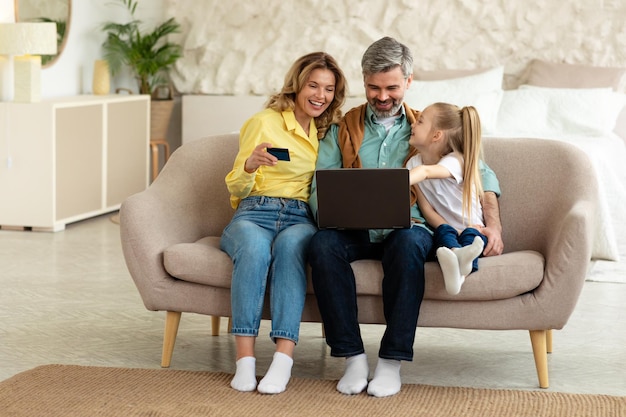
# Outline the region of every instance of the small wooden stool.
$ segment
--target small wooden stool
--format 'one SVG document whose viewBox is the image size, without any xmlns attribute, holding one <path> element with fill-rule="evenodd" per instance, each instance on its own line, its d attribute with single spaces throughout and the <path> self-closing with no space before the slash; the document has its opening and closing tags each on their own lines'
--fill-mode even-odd
<svg viewBox="0 0 626 417">
<path fill-rule="evenodd" d="M 150 146 L 152 154 L 152 181 L 155 180 L 159 172 L 159 145 L 162 145 L 164 148 L 164 164 L 166 163 L 170 155 L 170 151 L 169 144 L 166 139 L 150 139 Z"/>
</svg>

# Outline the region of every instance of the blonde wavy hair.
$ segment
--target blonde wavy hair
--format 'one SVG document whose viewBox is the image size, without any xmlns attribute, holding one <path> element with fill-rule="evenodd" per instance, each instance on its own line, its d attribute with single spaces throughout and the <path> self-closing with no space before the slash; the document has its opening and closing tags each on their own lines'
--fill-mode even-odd
<svg viewBox="0 0 626 417">
<path fill-rule="evenodd" d="M 325 69 L 329 70 L 334 74 L 335 80 L 335 85 L 334 98 L 327 109 L 319 116 L 314 119 L 318 132 L 318 138 L 322 139 L 331 124 L 338 123 L 342 115 L 341 109 L 345 101 L 347 93 L 347 83 L 345 77 L 336 60 L 330 55 L 324 52 L 314 52 L 301 57 L 294 62 L 285 77 L 284 84 L 280 92 L 272 95 L 266 105 L 267 108 L 271 108 L 277 111 L 294 110 L 296 97 L 308 81 L 311 73 L 317 69 Z"/>
</svg>

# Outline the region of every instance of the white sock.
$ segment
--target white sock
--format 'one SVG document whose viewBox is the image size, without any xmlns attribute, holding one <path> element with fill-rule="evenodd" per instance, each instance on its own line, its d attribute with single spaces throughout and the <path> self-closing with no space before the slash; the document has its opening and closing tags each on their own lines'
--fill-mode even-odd
<svg viewBox="0 0 626 417">
<path fill-rule="evenodd" d="M 454 295 L 458 294 L 464 281 L 464 276 L 461 275 L 459 268 L 459 262 L 455 252 L 446 247 L 439 247 L 436 252 L 438 261 L 442 271 L 446 290 L 449 294 Z"/>
<path fill-rule="evenodd" d="M 289 356 L 281 352 L 275 352 L 273 356 L 272 362 L 265 377 L 260 382 L 258 388 L 258 392 L 265 394 L 277 394 L 285 391 L 288 382 L 289 382 L 291 375 L 291 371 L 293 364 L 293 359 Z"/>
<path fill-rule="evenodd" d="M 239 391 L 246 392 L 252 391 L 256 388 L 257 384 L 255 367 L 256 361 L 256 357 L 246 356 L 236 361 L 236 372 L 231 382 L 231 387 Z"/>
<path fill-rule="evenodd" d="M 361 393 L 368 384 L 369 368 L 366 354 L 364 353 L 358 355 L 346 358 L 346 366 L 343 377 L 339 381 L 337 385 L 337 390 L 344 394 L 351 395 Z"/>
<path fill-rule="evenodd" d="M 472 271 L 472 264 L 474 260 L 482 253 L 484 246 L 484 241 L 478 236 L 476 236 L 472 244 L 461 248 L 452 249 L 458 258 L 460 273 L 465 276 L 469 275 Z"/>
<path fill-rule="evenodd" d="M 398 360 L 394 360 L 379 358 L 374 377 L 368 386 L 368 394 L 378 397 L 384 397 L 397 394 L 401 388 L 401 381 L 400 372 L 401 362 Z"/>
</svg>

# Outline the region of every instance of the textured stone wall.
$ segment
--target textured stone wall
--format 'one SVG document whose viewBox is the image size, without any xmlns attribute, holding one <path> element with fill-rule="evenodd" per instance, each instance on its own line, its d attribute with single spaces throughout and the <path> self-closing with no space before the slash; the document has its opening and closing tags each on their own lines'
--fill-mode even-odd
<svg viewBox="0 0 626 417">
<path fill-rule="evenodd" d="M 601 66 L 626 66 L 626 0 L 442 0 L 438 1 L 396 0 L 166 0 L 166 15 L 176 17 L 183 27 L 183 32 L 175 38 L 184 45 L 184 55 L 173 74 L 174 83 L 182 94 L 269 94 L 282 85 L 284 75 L 293 60 L 308 52 L 323 50 L 335 56 L 348 77 L 351 96 L 363 93 L 360 69 L 360 56 L 369 44 L 383 36 L 392 36 L 408 45 L 413 51 L 416 68 L 428 70 L 445 69 L 469 69 L 505 65 L 505 85 L 510 88 L 516 85 L 527 63 L 534 58 L 557 62 L 577 63 Z"/>
</svg>

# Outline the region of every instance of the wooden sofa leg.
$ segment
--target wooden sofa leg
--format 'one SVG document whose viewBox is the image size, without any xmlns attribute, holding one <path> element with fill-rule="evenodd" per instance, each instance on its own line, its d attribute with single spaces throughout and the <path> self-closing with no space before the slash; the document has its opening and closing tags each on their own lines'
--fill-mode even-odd
<svg viewBox="0 0 626 417">
<path fill-rule="evenodd" d="M 212 336 L 218 336 L 220 331 L 220 325 L 221 317 L 219 316 L 211 316 L 211 332 Z"/>
<path fill-rule="evenodd" d="M 549 386 L 547 355 L 547 345 L 546 341 L 549 330 L 530 330 L 530 336 L 539 383 L 540 388 L 548 388 Z"/>
<path fill-rule="evenodd" d="M 550 329 L 546 331 L 546 347 L 547 353 L 552 353 L 553 349 L 553 337 L 552 339 L 553 334 L 553 330 L 551 329 Z"/>
<path fill-rule="evenodd" d="M 166 368 L 170 366 L 179 325 L 181 317 L 182 312 L 167 311 L 166 316 L 164 336 L 162 356 L 161 367 Z"/>
<path fill-rule="evenodd" d="M 227 327 L 228 327 L 227 331 L 228 333 L 232 333 L 232 317 L 228 317 L 228 322 Z"/>
</svg>

